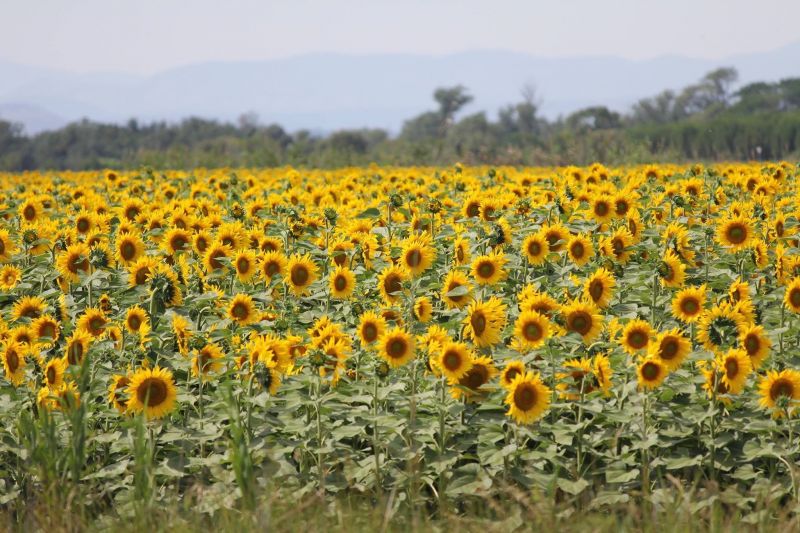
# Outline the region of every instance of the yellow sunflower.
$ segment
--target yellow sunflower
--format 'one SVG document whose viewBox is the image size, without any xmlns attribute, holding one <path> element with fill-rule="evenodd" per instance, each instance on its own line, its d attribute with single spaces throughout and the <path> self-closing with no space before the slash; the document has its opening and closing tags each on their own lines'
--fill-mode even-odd
<svg viewBox="0 0 800 533">
<path fill-rule="evenodd" d="M 282 276 L 286 273 L 287 259 L 280 251 L 271 251 L 263 254 L 260 260 L 260 270 L 261 276 L 268 285 L 276 276 Z"/>
<path fill-rule="evenodd" d="M 686 323 L 690 323 L 698 321 L 703 314 L 706 297 L 706 285 L 698 287 L 688 287 L 678 292 L 672 299 L 672 313 L 674 317 Z"/>
<path fill-rule="evenodd" d="M 728 390 L 730 394 L 740 394 L 744 388 L 748 376 L 752 371 L 752 364 L 750 359 L 746 352 L 740 349 L 730 349 L 723 355 L 717 356 L 717 366 L 722 372 L 721 378 Z"/>
<path fill-rule="evenodd" d="M 486 301 L 476 301 L 471 304 L 468 309 L 467 314 L 463 321 L 466 326 L 466 332 L 469 338 L 471 338 L 475 345 L 482 348 L 492 346 L 500 342 L 502 332 L 506 324 L 507 319 L 506 312 L 506 306 L 498 297 L 492 297 Z"/>
<path fill-rule="evenodd" d="M 60 335 L 60 324 L 56 319 L 49 315 L 43 315 L 32 322 L 30 327 L 33 333 L 35 340 L 40 343 L 49 344 L 57 340 Z"/>
<path fill-rule="evenodd" d="M 54 358 L 46 363 L 43 369 L 43 378 L 46 386 L 53 390 L 60 388 L 64 381 L 64 374 L 67 366 L 65 361 L 61 358 Z"/>
<path fill-rule="evenodd" d="M 512 360 L 506 364 L 501 373 L 500 378 L 500 382 L 503 387 L 508 390 L 517 376 L 525 373 L 526 369 L 524 362 L 517 360 Z"/>
<path fill-rule="evenodd" d="M 15 386 L 21 385 L 24 380 L 25 375 L 26 359 L 24 353 L 24 347 L 21 343 L 5 341 L 2 346 L 2 357 L 6 378 Z"/>
<path fill-rule="evenodd" d="M 443 281 L 441 293 L 441 299 L 449 309 L 459 309 L 468 305 L 472 301 L 471 286 L 468 277 L 464 274 L 456 270 L 451 270 Z"/>
<path fill-rule="evenodd" d="M 589 298 L 595 305 L 601 309 L 607 307 L 610 303 L 616 283 L 615 279 L 609 271 L 601 267 L 594 272 L 584 283 L 583 290 L 584 297 Z"/>
<path fill-rule="evenodd" d="M 255 274 L 257 270 L 257 259 L 255 253 L 249 250 L 244 249 L 240 250 L 234 255 L 232 263 L 236 272 L 237 278 L 243 283 L 249 282 Z"/>
<path fill-rule="evenodd" d="M 507 261 L 505 254 L 501 251 L 494 251 L 489 254 L 476 257 L 473 261 L 471 267 L 471 273 L 477 284 L 482 285 L 493 285 L 506 278 L 507 274 L 504 267 Z"/>
<path fill-rule="evenodd" d="M 751 324 L 744 328 L 741 332 L 739 339 L 740 347 L 745 350 L 750 358 L 754 370 L 758 369 L 769 355 L 772 345 L 771 341 L 765 331 L 763 326 Z"/>
<path fill-rule="evenodd" d="M 17 284 L 21 281 L 22 273 L 17 267 L 10 265 L 4 265 L 0 270 L 0 290 L 9 291 L 15 288 Z"/>
<path fill-rule="evenodd" d="M 686 275 L 686 266 L 682 263 L 677 255 L 669 249 L 665 254 L 658 269 L 661 283 L 664 287 L 675 288 L 679 288 L 684 284 Z"/>
<path fill-rule="evenodd" d="M 85 332 L 92 336 L 95 339 L 103 335 L 108 324 L 108 320 L 105 314 L 101 309 L 92 307 L 93 308 L 86 308 L 83 315 L 77 320 L 77 329 Z"/>
<path fill-rule="evenodd" d="M 774 370 L 768 371 L 766 375 L 760 381 L 758 386 L 760 397 L 759 404 L 766 409 L 771 409 L 774 417 L 780 417 L 784 414 L 783 410 L 786 409 L 791 415 L 797 408 L 797 402 L 800 401 L 800 371 L 792 369 L 785 369 L 779 372 Z"/>
<path fill-rule="evenodd" d="M 125 320 L 125 329 L 131 333 L 136 334 L 143 338 L 144 338 L 150 329 L 150 322 L 146 311 L 139 306 L 135 305 L 127 310 Z"/>
<path fill-rule="evenodd" d="M 786 287 L 783 302 L 787 309 L 788 309 L 795 313 L 800 313 L 800 277 L 795 277 Z"/>
<path fill-rule="evenodd" d="M 734 215 L 723 218 L 718 222 L 716 232 L 716 239 L 719 244 L 727 247 L 733 252 L 748 248 L 753 237 L 754 233 L 751 220 L 747 217 L 743 215 Z"/>
<path fill-rule="evenodd" d="M 242 326 L 259 321 L 258 313 L 252 298 L 250 295 L 240 293 L 234 296 L 228 306 L 227 311 L 228 318 L 233 321 Z"/>
<path fill-rule="evenodd" d="M 415 319 L 423 324 L 429 322 L 432 317 L 433 308 L 429 298 L 426 296 L 421 296 L 415 301 L 413 309 Z"/>
<path fill-rule="evenodd" d="M 38 296 L 25 296 L 21 298 L 13 305 L 11 315 L 14 320 L 17 320 L 24 317 L 24 318 L 35 319 L 41 316 L 47 308 L 47 304 L 44 299 Z"/>
<path fill-rule="evenodd" d="M 404 365 L 411 361 L 415 355 L 415 341 L 414 336 L 402 329 L 396 327 L 386 331 L 379 341 L 379 355 L 392 367 L 399 367 Z"/>
<path fill-rule="evenodd" d="M 128 400 L 127 393 L 127 389 L 130 383 L 130 376 L 115 374 L 108 388 L 108 402 L 120 413 L 124 413 L 127 409 L 127 404 Z"/>
<path fill-rule="evenodd" d="M 131 376 L 127 391 L 128 396 L 127 409 L 135 413 L 144 413 L 147 418 L 161 418 L 167 415 L 175 408 L 177 393 L 171 371 L 157 367 L 150 369 L 140 369 Z"/>
<path fill-rule="evenodd" d="M 382 271 L 378 278 L 378 288 L 383 298 L 389 305 L 397 302 L 403 289 L 403 282 L 408 279 L 408 275 L 404 268 L 396 266 L 390 266 Z"/>
<path fill-rule="evenodd" d="M 659 360 L 669 371 L 673 371 L 681 365 L 691 352 L 691 341 L 681 334 L 677 327 L 673 329 L 658 334 L 654 342 L 650 344 L 649 354 L 650 358 Z"/>
<path fill-rule="evenodd" d="M 562 314 L 564 319 L 564 326 L 567 332 L 573 332 L 579 334 L 585 343 L 591 343 L 602 330 L 603 317 L 599 313 L 594 305 L 586 301 L 575 300 L 568 305 L 564 306 L 562 310 Z"/>
<path fill-rule="evenodd" d="M 668 373 L 668 369 L 660 360 L 647 357 L 637 366 L 637 372 L 639 387 L 647 389 L 653 389 L 661 385 Z"/>
<path fill-rule="evenodd" d="M 541 418 L 550 406 L 552 392 L 542 381 L 540 375 L 534 372 L 525 372 L 517 375 L 509 386 L 505 402 L 509 407 L 507 415 L 520 424 L 529 424 Z"/>
<path fill-rule="evenodd" d="M 436 366 L 451 384 L 456 383 L 467 374 L 473 365 L 474 355 L 467 345 L 463 343 L 449 341 L 445 343 L 441 348 L 436 358 Z"/>
<path fill-rule="evenodd" d="M 598 388 L 603 391 L 604 394 L 609 395 L 612 385 L 613 370 L 610 363 L 609 357 L 607 355 L 599 354 L 593 358 L 592 365 L 592 372 L 595 378 Z"/>
<path fill-rule="evenodd" d="M 359 321 L 358 330 L 358 335 L 363 345 L 370 345 L 375 343 L 385 333 L 387 326 L 385 319 L 381 316 L 374 312 L 369 311 L 362 314 Z"/>
<path fill-rule="evenodd" d="M 483 388 L 498 372 L 491 358 L 487 356 L 473 357 L 471 369 L 465 373 L 451 389 L 451 396 L 458 400 L 464 397 L 473 401 L 484 397 L 489 391 Z"/>
<path fill-rule="evenodd" d="M 582 234 L 578 234 L 570 238 L 567 243 L 566 246 L 568 256 L 573 263 L 578 266 L 582 266 L 590 261 L 594 254 L 594 248 L 591 240 Z"/>
<path fill-rule="evenodd" d="M 69 282 L 75 282 L 79 281 L 81 273 L 86 274 L 89 270 L 89 259 L 90 249 L 85 243 L 76 243 L 67 247 L 67 249 L 59 254 L 57 260 L 57 267 L 62 277 Z"/>
<path fill-rule="evenodd" d="M 527 311 L 521 313 L 515 322 L 514 333 L 515 338 L 521 347 L 531 350 L 537 348 L 543 344 L 550 335 L 550 324 L 548 319 L 544 316 L 534 311 Z"/>
<path fill-rule="evenodd" d="M 192 236 L 187 230 L 175 227 L 167 231 L 162 241 L 161 245 L 168 255 L 173 255 L 187 251 L 190 249 L 192 241 Z"/>
<path fill-rule="evenodd" d="M 412 277 L 418 276 L 431 267 L 436 258 L 436 251 L 431 242 L 430 234 L 424 233 L 422 234 L 405 240 L 402 246 L 401 255 L 401 265 L 409 272 Z"/>
<path fill-rule="evenodd" d="M 654 332 L 652 327 L 647 321 L 640 319 L 629 321 L 623 329 L 620 344 L 627 353 L 634 355 L 639 352 L 647 349 Z"/>
<path fill-rule="evenodd" d="M 543 233 L 539 232 L 537 233 L 533 233 L 526 237 L 522 244 L 522 252 L 530 264 L 535 265 L 539 265 L 545 262 L 550 251 L 548 242 Z"/>
<path fill-rule="evenodd" d="M 145 245 L 137 235 L 129 233 L 125 233 L 117 237 L 114 248 L 115 256 L 118 263 L 127 267 L 135 263 L 137 259 L 143 255 L 145 251 Z"/>
<path fill-rule="evenodd" d="M 296 254 L 291 257 L 287 263 L 287 274 L 285 280 L 289 285 L 290 290 L 297 296 L 301 296 L 307 294 L 311 285 L 316 281 L 318 269 L 316 265 L 308 254 L 301 256 Z"/>
<path fill-rule="evenodd" d="M 329 283 L 331 297 L 335 299 L 347 299 L 351 297 L 356 285 L 356 281 L 355 274 L 346 266 L 337 266 L 336 269 L 331 272 Z"/>
<path fill-rule="evenodd" d="M 222 362 L 224 359 L 224 353 L 220 347 L 214 343 L 207 343 L 202 349 L 196 350 L 192 360 L 192 375 L 196 377 L 201 376 L 204 378 L 209 374 L 215 373 L 219 372 L 222 367 Z"/>
<path fill-rule="evenodd" d="M 10 261 L 13 254 L 18 250 L 8 231 L 4 229 L 0 229 L 0 263 L 5 263 Z"/>
<path fill-rule="evenodd" d="M 64 359 L 70 365 L 78 365 L 82 364 L 83 360 L 87 353 L 91 342 L 94 338 L 88 333 L 81 329 L 76 329 L 68 339 L 66 339 L 66 343 Z"/>
</svg>

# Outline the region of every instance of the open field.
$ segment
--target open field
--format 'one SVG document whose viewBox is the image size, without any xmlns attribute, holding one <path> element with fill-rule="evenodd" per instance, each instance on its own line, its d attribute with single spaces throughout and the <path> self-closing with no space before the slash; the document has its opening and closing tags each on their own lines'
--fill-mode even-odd
<svg viewBox="0 0 800 533">
<path fill-rule="evenodd" d="M 800 411 L 800 202 L 797 165 L 784 162 L 701 166 L 655 165 L 617 168 L 357 167 L 327 171 L 279 169 L 158 170 L 0 174 L 0 358 L 0 517 L 10 530 L 158 529 L 391 530 L 427 529 L 506 530 L 516 529 L 611 530 L 797 529 L 800 506 Z"/>
</svg>

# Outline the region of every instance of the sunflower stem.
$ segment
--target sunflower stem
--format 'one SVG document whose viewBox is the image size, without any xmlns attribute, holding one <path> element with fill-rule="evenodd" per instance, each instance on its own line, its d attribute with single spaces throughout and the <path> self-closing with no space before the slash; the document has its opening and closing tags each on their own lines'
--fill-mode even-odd
<svg viewBox="0 0 800 533">
<path fill-rule="evenodd" d="M 379 437 L 378 416 L 378 407 L 379 395 L 378 397 L 379 378 L 376 372 L 373 378 L 373 400 L 372 404 L 373 426 L 373 443 L 372 443 L 375 467 L 376 496 L 380 498 L 382 492 L 382 488 L 380 464 Z"/>
<path fill-rule="evenodd" d="M 323 439 L 321 419 L 322 395 L 322 377 L 317 371 L 316 403 L 316 411 L 317 451 L 318 473 L 319 492 L 322 496 L 325 494 L 325 479 L 323 461 L 324 457 L 323 446 Z"/>
<path fill-rule="evenodd" d="M 650 468 L 649 449 L 647 448 L 648 428 L 649 393 L 645 390 L 642 397 L 642 469 L 642 496 L 645 504 L 649 495 L 650 479 Z"/>
<path fill-rule="evenodd" d="M 443 374 L 439 381 L 440 392 L 439 427 L 439 460 L 441 465 L 444 456 L 446 440 L 446 386 L 445 377 Z M 439 486 L 437 494 L 439 508 L 441 509 L 444 504 L 446 484 L 445 469 L 439 476 Z"/>
</svg>

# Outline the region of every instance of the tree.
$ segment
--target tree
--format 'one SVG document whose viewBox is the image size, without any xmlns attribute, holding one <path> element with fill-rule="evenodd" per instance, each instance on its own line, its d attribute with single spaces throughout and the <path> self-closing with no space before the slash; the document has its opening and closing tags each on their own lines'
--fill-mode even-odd
<svg viewBox="0 0 800 533">
<path fill-rule="evenodd" d="M 439 105 L 439 113 L 445 126 L 449 125 L 453 120 L 455 114 L 462 108 L 473 100 L 473 97 L 466 92 L 466 87 L 459 85 L 448 88 L 439 88 L 434 91 L 434 99 Z"/>
</svg>

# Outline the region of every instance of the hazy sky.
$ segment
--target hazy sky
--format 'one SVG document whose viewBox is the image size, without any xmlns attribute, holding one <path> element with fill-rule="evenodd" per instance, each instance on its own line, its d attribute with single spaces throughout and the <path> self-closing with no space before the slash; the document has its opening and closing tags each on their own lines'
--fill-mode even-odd
<svg viewBox="0 0 800 533">
<path fill-rule="evenodd" d="M 669 54 L 711 58 L 769 50 L 800 40 L 800 0 L 400 0 L 0 0 L 0 60 L 81 71 L 104 70 L 150 73 L 178 65 L 215 60 L 257 60 L 324 51 L 362 54 L 392 52 L 439 54 L 475 49 L 505 49 L 545 56 L 612 55 L 640 59 Z"/>
</svg>

